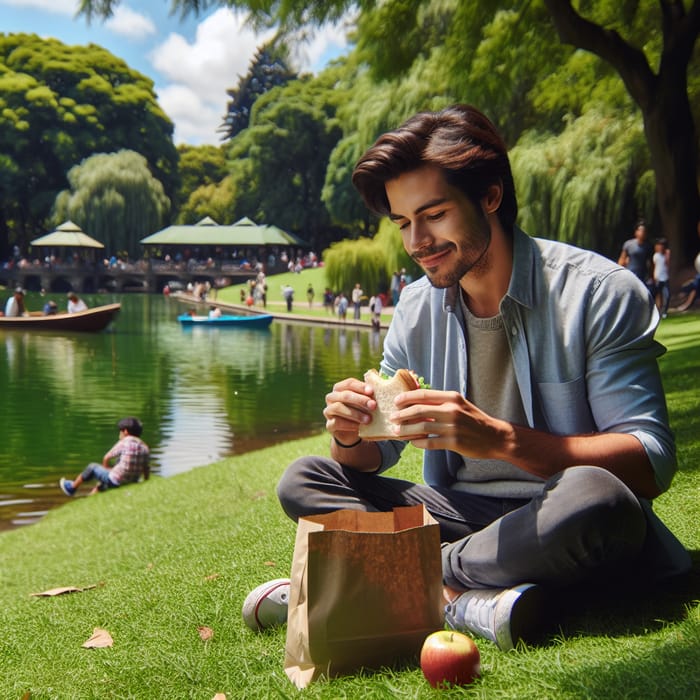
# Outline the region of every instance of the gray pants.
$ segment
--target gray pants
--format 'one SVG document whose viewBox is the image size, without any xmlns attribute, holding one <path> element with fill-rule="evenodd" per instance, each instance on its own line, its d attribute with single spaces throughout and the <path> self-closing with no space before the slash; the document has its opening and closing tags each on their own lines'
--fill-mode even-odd
<svg viewBox="0 0 700 700">
<path fill-rule="evenodd" d="M 647 519 L 641 504 L 626 485 L 609 472 L 599 467 L 583 466 L 566 469 L 547 481 L 542 494 L 532 499 L 507 499 L 477 496 L 445 488 L 428 486 L 346 468 L 328 458 L 313 456 L 297 460 L 288 467 L 278 486 L 278 496 L 285 512 L 292 518 L 344 508 L 372 511 L 387 511 L 397 506 L 424 504 L 439 524 L 441 532 L 444 582 L 455 589 L 492 587 L 499 588 L 530 582 L 559 587 L 616 574 L 628 569 L 633 560 L 640 559 L 647 533 Z"/>
</svg>

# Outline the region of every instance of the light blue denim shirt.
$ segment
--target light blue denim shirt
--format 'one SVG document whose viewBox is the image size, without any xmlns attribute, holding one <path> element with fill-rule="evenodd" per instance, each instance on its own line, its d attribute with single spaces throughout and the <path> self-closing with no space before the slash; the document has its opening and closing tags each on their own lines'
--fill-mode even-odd
<svg viewBox="0 0 700 700">
<path fill-rule="evenodd" d="M 563 243 L 533 238 L 516 228 L 514 235 L 514 265 L 508 292 L 499 304 L 510 346 L 516 378 L 529 426 L 558 435 L 615 432 L 632 434 L 640 440 L 651 462 L 659 487 L 666 491 L 676 470 L 675 446 L 669 423 L 657 359 L 666 350 L 653 338 L 659 317 L 647 288 L 630 272 L 599 255 Z M 457 391 L 466 397 L 468 373 L 466 343 L 459 300 L 459 286 L 436 290 L 424 276 L 403 290 L 384 344 L 382 370 L 391 376 L 400 368 L 412 369 L 435 389 Z M 450 486 L 463 460 L 458 453 L 426 449 L 424 457 L 424 478 L 427 484 Z M 382 472 L 396 463 L 405 444 L 397 440 L 378 443 L 382 454 Z"/>
</svg>

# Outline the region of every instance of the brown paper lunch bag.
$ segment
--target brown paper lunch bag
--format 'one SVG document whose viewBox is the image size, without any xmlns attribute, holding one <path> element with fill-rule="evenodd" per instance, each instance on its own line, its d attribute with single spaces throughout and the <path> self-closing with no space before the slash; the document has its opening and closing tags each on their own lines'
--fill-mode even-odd
<svg viewBox="0 0 700 700">
<path fill-rule="evenodd" d="M 391 512 L 370 512 L 342 510 L 299 518 L 292 565 L 284 666 L 286 674 L 297 687 L 302 688 L 318 678 L 350 673 L 362 667 L 377 668 L 418 654 L 426 635 L 444 627 L 439 526 L 423 505 L 396 508 Z"/>
</svg>

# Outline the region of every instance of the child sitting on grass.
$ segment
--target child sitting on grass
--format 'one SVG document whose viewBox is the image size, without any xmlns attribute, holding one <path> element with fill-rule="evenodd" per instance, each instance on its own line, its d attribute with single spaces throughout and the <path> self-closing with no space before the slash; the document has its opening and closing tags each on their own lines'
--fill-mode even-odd
<svg viewBox="0 0 700 700">
<path fill-rule="evenodd" d="M 73 496 L 82 483 L 96 479 L 99 483 L 92 489 L 91 494 L 110 488 L 114 488 L 124 484 L 138 481 L 142 474 L 146 481 L 150 475 L 149 457 L 150 453 L 148 445 L 139 438 L 142 432 L 142 422 L 136 417 L 126 417 L 119 421 L 119 441 L 103 456 L 102 465 L 92 462 L 72 481 L 64 478 L 60 479 L 59 486 L 66 495 Z M 118 461 L 112 466 L 109 462 L 114 459 Z"/>
</svg>

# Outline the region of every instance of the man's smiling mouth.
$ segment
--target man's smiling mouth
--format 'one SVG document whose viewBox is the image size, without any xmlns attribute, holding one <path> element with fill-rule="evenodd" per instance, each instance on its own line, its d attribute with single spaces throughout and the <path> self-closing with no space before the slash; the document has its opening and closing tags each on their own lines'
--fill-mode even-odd
<svg viewBox="0 0 700 700">
<path fill-rule="evenodd" d="M 412 257 L 418 264 L 425 268 L 432 268 L 439 264 L 452 249 L 452 245 L 449 243 L 439 247 L 432 247 L 423 249 L 414 253 Z"/>
</svg>

